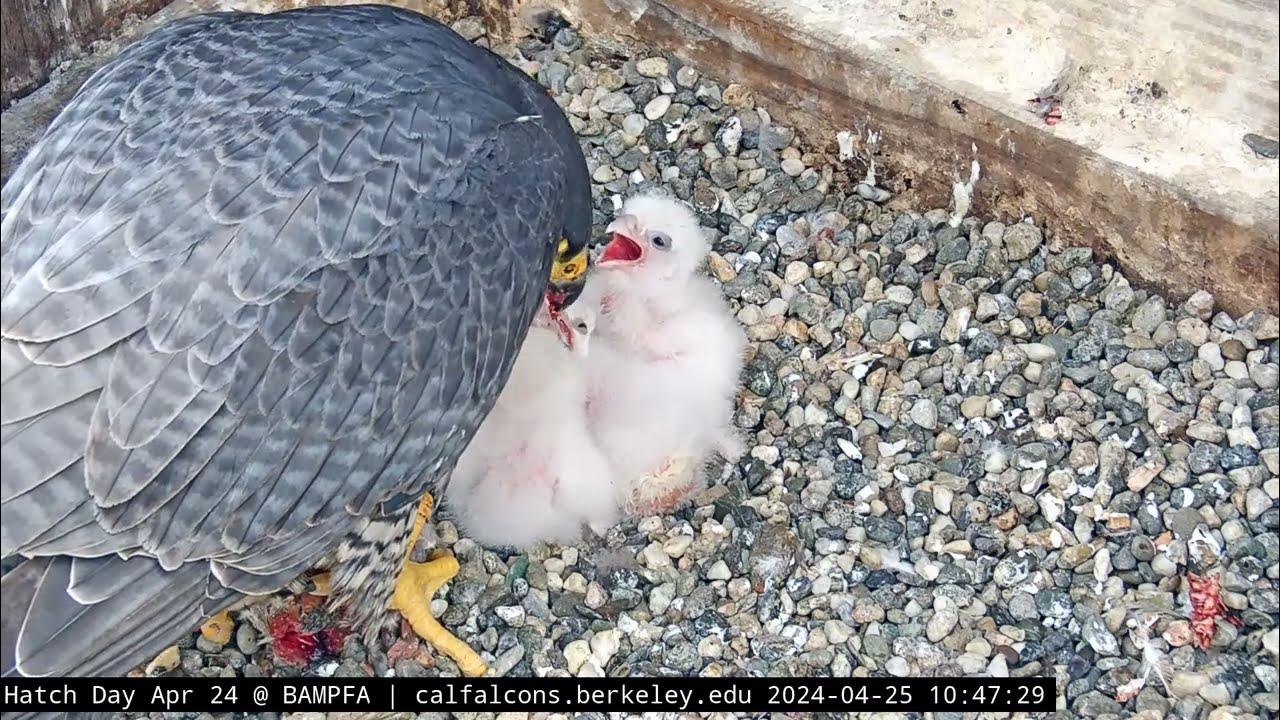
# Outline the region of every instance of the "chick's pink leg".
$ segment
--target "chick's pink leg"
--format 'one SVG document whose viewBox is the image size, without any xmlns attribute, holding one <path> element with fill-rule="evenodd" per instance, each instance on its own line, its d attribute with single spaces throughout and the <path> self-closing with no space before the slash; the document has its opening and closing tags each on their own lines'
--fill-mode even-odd
<svg viewBox="0 0 1280 720">
<path fill-rule="evenodd" d="M 634 512 L 646 514 L 664 514 L 673 510 L 683 503 L 694 490 L 699 479 L 698 464 L 695 458 L 682 455 L 676 455 L 666 458 L 655 471 L 638 479 L 633 485 L 629 504 Z"/>
</svg>

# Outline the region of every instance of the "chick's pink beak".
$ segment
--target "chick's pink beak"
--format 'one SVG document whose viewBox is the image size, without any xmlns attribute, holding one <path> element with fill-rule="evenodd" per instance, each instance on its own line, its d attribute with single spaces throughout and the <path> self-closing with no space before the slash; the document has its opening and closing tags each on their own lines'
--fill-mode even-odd
<svg viewBox="0 0 1280 720">
<path fill-rule="evenodd" d="M 643 237 L 643 231 L 636 217 L 632 215 L 625 214 L 619 216 L 606 228 L 606 232 L 612 233 L 612 239 L 605 247 L 597 262 L 600 265 L 632 264 L 641 261 L 644 255 L 644 249 L 636 239 Z"/>
<path fill-rule="evenodd" d="M 554 331 L 563 344 L 570 350 L 574 350 L 574 333 L 559 311 L 552 309 L 548 301 L 535 316 L 533 326 L 546 328 Z"/>
<path fill-rule="evenodd" d="M 573 350 L 575 346 L 574 334 L 572 330 L 562 318 L 558 317 L 554 319 L 556 333 L 562 342 L 569 350 Z"/>
</svg>

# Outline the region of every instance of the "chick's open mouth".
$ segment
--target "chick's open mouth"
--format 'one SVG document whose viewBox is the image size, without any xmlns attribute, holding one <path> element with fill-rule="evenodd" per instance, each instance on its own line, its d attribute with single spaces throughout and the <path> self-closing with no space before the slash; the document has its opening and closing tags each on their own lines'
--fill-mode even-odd
<svg viewBox="0 0 1280 720">
<path fill-rule="evenodd" d="M 602 265 L 612 263 L 627 263 L 639 261 L 643 254 L 640 245 L 632 239 L 620 233 L 614 233 L 611 241 L 607 244 L 597 262 Z"/>
<path fill-rule="evenodd" d="M 559 310 L 548 306 L 546 312 L 539 315 L 535 320 L 535 326 L 540 326 L 552 330 L 569 350 L 574 349 L 574 332 Z"/>
<path fill-rule="evenodd" d="M 562 341 L 566 346 L 570 350 L 574 349 L 574 334 L 568 323 L 564 319 L 561 315 L 555 314 L 552 319 L 554 328 Z"/>
</svg>

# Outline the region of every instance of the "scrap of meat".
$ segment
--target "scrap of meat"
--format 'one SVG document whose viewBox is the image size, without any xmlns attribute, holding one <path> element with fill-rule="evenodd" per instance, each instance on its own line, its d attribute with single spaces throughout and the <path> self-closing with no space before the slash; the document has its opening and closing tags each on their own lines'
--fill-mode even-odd
<svg viewBox="0 0 1280 720">
<path fill-rule="evenodd" d="M 350 630 L 332 625 L 333 618 L 323 609 L 323 597 L 305 593 L 292 603 L 269 618 L 268 627 L 275 655 L 281 662 L 303 668 L 319 658 L 338 654 Z"/>
<path fill-rule="evenodd" d="M 1061 121 L 1063 116 L 1061 105 L 1066 92 L 1069 86 L 1073 66 L 1068 58 L 1063 69 L 1051 83 L 1027 101 L 1030 111 L 1042 118 L 1046 125 L 1055 125 Z"/>
<path fill-rule="evenodd" d="M 1237 627 L 1243 626 L 1243 621 L 1231 614 L 1222 601 L 1220 595 L 1221 590 L 1219 577 L 1213 576 L 1199 576 L 1189 573 L 1187 577 L 1190 600 L 1192 607 L 1192 626 L 1198 646 L 1202 649 L 1208 649 L 1216 632 L 1216 618 L 1223 617 Z"/>
</svg>

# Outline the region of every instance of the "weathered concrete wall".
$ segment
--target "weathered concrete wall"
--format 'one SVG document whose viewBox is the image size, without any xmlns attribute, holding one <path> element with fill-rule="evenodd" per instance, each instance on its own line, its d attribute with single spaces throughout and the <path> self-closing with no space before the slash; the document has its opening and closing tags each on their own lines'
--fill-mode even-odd
<svg viewBox="0 0 1280 720">
<path fill-rule="evenodd" d="M 1062 0 L 1055 10 L 1040 2 L 959 0 L 941 5 L 910 0 L 563 0 L 591 32 L 626 36 L 678 54 L 706 71 L 749 85 L 770 112 L 808 131 L 809 139 L 834 151 L 837 131 L 878 132 L 880 161 L 902 202 L 918 206 L 947 206 L 953 181 L 966 178 L 975 156 L 983 168 L 974 210 L 1015 218 L 1027 214 L 1046 220 L 1064 242 L 1086 242 L 1120 262 L 1133 277 L 1180 298 L 1206 287 L 1232 310 L 1278 306 L 1278 168 L 1276 160 L 1257 156 L 1241 140 L 1246 132 L 1276 134 L 1277 5 L 1244 0 L 1195 4 Z M 1025 103 L 1062 74 L 1067 78 L 1062 122 L 1049 127 Z"/>
<path fill-rule="evenodd" d="M 119 30 L 126 16 L 133 14 L 150 15 L 166 4 L 167 0 L 0 0 L 0 102 L 0 106 L 8 107 L 11 101 L 29 93 L 48 80 L 51 71 L 61 63 L 82 53 L 83 49 L 97 40 L 110 37 Z"/>
<path fill-rule="evenodd" d="M 967 177 L 974 158 L 983 166 L 973 211 L 1013 219 L 1029 214 L 1047 222 L 1058 243 L 1087 243 L 1119 262 L 1133 278 L 1179 298 L 1206 287 L 1231 311 L 1278 307 L 1280 164 L 1251 151 L 1241 140 L 1247 131 L 1275 138 L 1280 73 L 1277 69 L 1277 5 L 1256 0 L 1207 0 L 1201 3 L 1063 0 L 1050 6 L 1031 0 L 954 0 L 943 6 L 924 0 L 399 0 L 392 3 L 441 15 L 482 14 L 494 33 L 516 32 L 540 8 L 555 8 L 585 26 L 590 36 L 639 42 L 680 56 L 722 80 L 747 84 L 774 116 L 800 128 L 813 146 L 835 152 L 836 132 L 853 130 L 864 163 L 867 133 L 878 132 L 877 165 L 902 204 L 918 207 L 947 207 L 953 182 Z M 22 155 L 22 138 L 31 137 L 87 74 L 86 70 L 5 114 L 4 165 Z M 272 10 L 326 2 L 322 0 L 177 0 L 149 23 L 208 9 Z M 1063 121 L 1051 126 L 1027 110 L 1026 101 L 1060 79 Z M 865 166 L 850 162 L 850 179 L 859 178 Z M 104 58 L 83 61 L 90 68 Z"/>
</svg>

